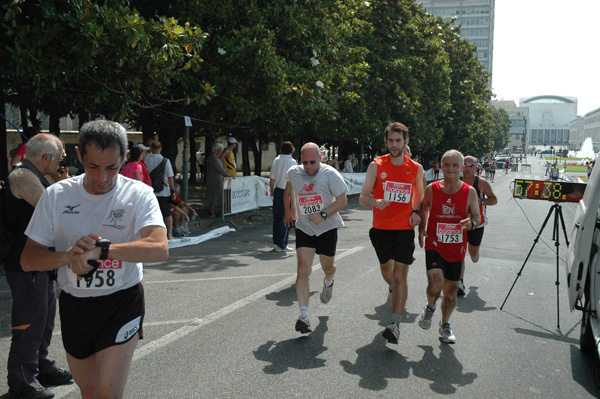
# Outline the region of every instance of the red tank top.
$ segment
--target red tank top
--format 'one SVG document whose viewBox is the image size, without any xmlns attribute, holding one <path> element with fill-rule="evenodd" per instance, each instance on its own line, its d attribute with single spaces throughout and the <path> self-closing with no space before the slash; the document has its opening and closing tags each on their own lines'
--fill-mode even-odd
<svg viewBox="0 0 600 399">
<path fill-rule="evenodd" d="M 466 252 L 467 242 L 467 232 L 462 227 L 460 220 L 464 219 L 468 217 L 468 197 L 470 185 L 463 182 L 461 188 L 455 194 L 448 194 L 444 193 L 440 186 L 440 181 L 437 181 L 432 184 L 432 196 L 431 205 L 427 227 L 427 234 L 425 246 L 425 250 L 434 250 L 439 253 L 442 258 L 448 262 L 456 262 L 464 260 Z"/>
<path fill-rule="evenodd" d="M 414 229 L 409 222 L 410 215 L 413 209 L 414 189 L 414 182 L 417 180 L 419 164 L 404 155 L 404 161 L 402 165 L 393 165 L 391 161 L 391 156 L 388 154 L 374 159 L 377 166 L 377 175 L 373 190 L 374 199 L 381 199 L 385 198 L 391 202 L 389 206 L 382 210 L 373 207 L 373 227 L 377 229 L 388 230 L 410 230 Z"/>
</svg>

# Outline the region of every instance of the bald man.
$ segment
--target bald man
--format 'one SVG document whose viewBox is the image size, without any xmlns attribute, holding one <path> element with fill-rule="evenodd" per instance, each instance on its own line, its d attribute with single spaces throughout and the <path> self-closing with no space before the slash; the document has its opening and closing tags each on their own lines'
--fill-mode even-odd
<svg viewBox="0 0 600 399">
<path fill-rule="evenodd" d="M 330 166 L 321 163 L 322 156 L 316 143 L 306 143 L 301 150 L 301 164 L 290 167 L 287 172 L 288 179 L 284 193 L 284 203 L 285 211 L 284 222 L 286 226 L 291 226 L 292 219 L 296 221 L 296 251 L 298 260 L 296 288 L 300 310 L 300 316 L 295 325 L 295 330 L 303 334 L 312 332 L 308 316 L 309 290 L 309 278 L 315 253 L 319 255 L 321 266 L 325 275 L 320 300 L 325 304 L 331 300 L 336 267 L 334 263 L 337 241 L 337 229 L 345 226 L 338 212 L 346 206 L 347 202 L 346 193 L 348 189 L 340 173 Z"/>
</svg>

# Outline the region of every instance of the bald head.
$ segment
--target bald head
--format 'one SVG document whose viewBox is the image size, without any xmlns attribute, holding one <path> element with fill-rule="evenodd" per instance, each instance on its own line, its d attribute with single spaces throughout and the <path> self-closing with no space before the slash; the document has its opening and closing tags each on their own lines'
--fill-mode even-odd
<svg viewBox="0 0 600 399">
<path fill-rule="evenodd" d="M 313 153 L 318 156 L 320 156 L 319 146 L 314 143 L 310 142 L 304 145 L 301 149 L 301 154 L 313 154 Z"/>
<path fill-rule="evenodd" d="M 301 158 L 303 167 L 305 171 L 308 175 L 314 175 L 319 169 L 321 158 L 321 154 L 318 146 L 314 143 L 309 142 L 304 145 L 301 149 Z"/>
<path fill-rule="evenodd" d="M 52 158 L 57 159 L 63 155 L 63 147 L 61 141 L 54 135 L 43 133 L 41 133 L 34 136 L 28 143 L 25 158 L 32 162 L 40 160 L 44 155 L 50 155 Z"/>
</svg>

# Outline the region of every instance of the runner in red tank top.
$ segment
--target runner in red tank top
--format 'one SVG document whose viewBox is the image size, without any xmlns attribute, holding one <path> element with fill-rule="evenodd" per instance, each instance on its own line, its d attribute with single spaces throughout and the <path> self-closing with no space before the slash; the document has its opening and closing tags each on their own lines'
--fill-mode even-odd
<svg viewBox="0 0 600 399">
<path fill-rule="evenodd" d="M 475 189 L 460 180 L 460 173 L 463 167 L 464 161 L 463 155 L 455 150 L 450 150 L 443 155 L 441 165 L 444 178 L 426 187 L 421 209 L 421 223 L 419 229 L 419 245 L 423 248 L 423 239 L 426 238 L 426 262 L 428 283 L 427 292 L 427 303 L 419 319 L 419 327 L 429 330 L 438 299 L 443 289 L 442 312 L 442 319 L 440 323 L 439 332 L 443 341 L 449 343 L 455 343 L 455 338 L 449 323 L 449 318 L 456 305 L 458 285 L 466 251 L 466 231 L 476 228 L 480 221 L 479 208 Z"/>
<path fill-rule="evenodd" d="M 497 205 L 497 198 L 494 193 L 489 182 L 485 179 L 476 175 L 475 171 L 477 163 L 477 159 L 472 156 L 465 156 L 463 170 L 463 182 L 464 182 L 474 187 L 477 193 L 480 212 L 481 223 L 474 229 L 467 232 L 467 250 L 473 263 L 477 263 L 479 259 L 479 250 L 483 237 L 485 226 L 489 222 L 486 212 L 486 206 Z M 465 267 L 464 262 L 460 279 L 458 291 L 459 296 L 465 295 L 464 275 Z"/>
<path fill-rule="evenodd" d="M 399 325 L 407 299 L 407 275 L 409 267 L 413 260 L 415 228 L 421 220 L 419 216 L 424 187 L 424 174 L 422 166 L 403 154 L 408 144 L 408 127 L 398 122 L 393 122 L 385 128 L 386 145 L 390 154 L 377 158 L 369 165 L 359 200 L 360 205 L 373 208 L 373 228 L 368 232 L 379 261 L 382 275 L 389 286 L 388 305 L 392 310 L 392 321 L 386 328 L 383 335 L 390 343 L 397 344 L 399 336 Z"/>
</svg>

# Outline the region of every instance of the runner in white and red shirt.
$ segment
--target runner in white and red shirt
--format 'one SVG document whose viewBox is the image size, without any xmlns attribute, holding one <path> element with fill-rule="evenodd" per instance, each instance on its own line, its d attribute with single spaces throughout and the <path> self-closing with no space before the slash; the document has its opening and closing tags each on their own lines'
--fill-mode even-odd
<svg viewBox="0 0 600 399">
<path fill-rule="evenodd" d="M 320 255 L 320 262 L 325 274 L 323 289 L 320 296 L 321 303 L 328 303 L 332 296 L 333 280 L 336 269 L 334 262 L 337 242 L 337 229 L 345 226 L 338 212 L 347 205 L 347 187 L 340 173 L 330 166 L 321 163 L 322 156 L 316 143 L 306 143 L 301 150 L 301 156 L 302 164 L 290 167 L 287 172 L 288 181 L 284 193 L 284 204 L 285 210 L 284 223 L 289 227 L 292 220 L 296 220 L 296 250 L 298 261 L 296 288 L 301 314 L 295 325 L 295 330 L 303 334 L 312 332 L 308 317 L 309 289 L 309 278 L 315 253 Z"/>
<path fill-rule="evenodd" d="M 453 344 L 456 340 L 449 323 L 450 316 L 456 305 L 458 287 L 462 268 L 467 250 L 467 231 L 476 228 L 480 223 L 480 214 L 476 191 L 473 187 L 460 180 L 460 173 L 463 169 L 464 159 L 463 155 L 457 150 L 450 150 L 443 155 L 441 165 L 444 178 L 431 184 L 425 189 L 421 210 L 421 223 L 419 229 L 419 244 L 422 248 L 425 237 L 426 262 L 428 283 L 427 291 L 427 303 L 419 319 L 419 326 L 424 329 L 429 329 L 438 298 L 443 290 L 442 310 L 442 319 L 440 323 L 439 331 L 442 341 Z"/>
</svg>

